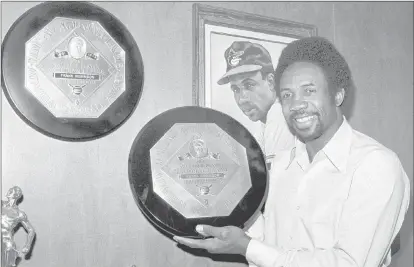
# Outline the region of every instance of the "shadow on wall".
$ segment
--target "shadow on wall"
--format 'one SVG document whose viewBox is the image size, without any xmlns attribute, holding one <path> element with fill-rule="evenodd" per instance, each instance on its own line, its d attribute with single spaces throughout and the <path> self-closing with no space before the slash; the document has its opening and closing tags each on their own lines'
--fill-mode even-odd
<svg viewBox="0 0 414 267">
<path fill-rule="evenodd" d="M 345 99 L 342 105 L 342 111 L 347 120 L 350 121 L 351 117 L 353 116 L 355 101 L 355 97 L 357 88 L 352 78 L 351 78 L 351 82 L 349 87 L 346 93 Z M 352 73 L 351 76 L 352 77 Z"/>
<path fill-rule="evenodd" d="M 392 260 L 391 267 L 403 266 L 407 266 L 403 258 L 399 258 L 404 254 L 408 254 L 404 251 L 409 250 L 412 255 L 413 241 L 413 205 L 414 197 L 412 194 L 411 197 L 409 207 L 401 229 L 394 241 L 391 248 L 392 254 Z M 404 230 L 408 227 L 408 231 Z M 410 235 L 407 239 L 406 235 Z M 403 238 L 400 238 L 402 234 Z"/>
</svg>

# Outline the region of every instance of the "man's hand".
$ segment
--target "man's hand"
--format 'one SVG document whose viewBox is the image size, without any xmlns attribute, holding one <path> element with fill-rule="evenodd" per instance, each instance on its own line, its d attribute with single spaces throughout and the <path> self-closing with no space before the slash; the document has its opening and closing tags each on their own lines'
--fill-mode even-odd
<svg viewBox="0 0 414 267">
<path fill-rule="evenodd" d="M 179 243 L 193 248 L 197 248 L 204 249 L 211 253 L 228 254 L 239 254 L 245 256 L 247 248 L 251 238 L 245 234 L 245 233 L 242 229 L 232 226 L 220 227 L 216 227 L 205 225 L 198 225 L 196 228 L 197 232 L 207 237 L 212 237 L 202 240 L 197 239 L 185 238 L 176 236 L 175 235 L 173 239 Z"/>
</svg>

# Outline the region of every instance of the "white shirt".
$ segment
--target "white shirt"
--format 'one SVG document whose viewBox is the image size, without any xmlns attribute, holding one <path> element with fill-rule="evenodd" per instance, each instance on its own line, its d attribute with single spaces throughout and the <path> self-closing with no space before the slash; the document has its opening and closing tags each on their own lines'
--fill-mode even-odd
<svg viewBox="0 0 414 267">
<path fill-rule="evenodd" d="M 247 233 L 252 237 L 247 249 L 246 258 L 251 266 L 272 267 L 377 267 L 388 266 L 391 260 L 390 247 L 401 226 L 409 205 L 410 195 L 409 180 L 396 154 L 369 137 L 352 129 L 344 117 L 344 122 L 326 146 L 317 153 L 312 163 L 309 163 L 305 145 L 298 141 L 290 153 L 285 153 L 277 162 L 273 162 L 269 184 L 269 191 L 264 214 L 260 216 Z"/>
<path fill-rule="evenodd" d="M 263 124 L 262 123 L 261 132 L 256 135 L 256 138 L 261 147 L 264 154 L 266 158 L 266 162 L 269 163 L 282 151 L 291 150 L 295 144 L 295 140 L 294 136 L 290 131 L 287 124 L 282 112 L 282 108 L 280 103 L 277 99 L 268 112 L 266 122 L 267 123 Z"/>
</svg>

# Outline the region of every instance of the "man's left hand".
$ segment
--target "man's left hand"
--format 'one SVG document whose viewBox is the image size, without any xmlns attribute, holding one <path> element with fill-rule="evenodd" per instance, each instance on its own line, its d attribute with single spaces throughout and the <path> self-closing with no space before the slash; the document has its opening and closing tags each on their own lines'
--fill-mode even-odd
<svg viewBox="0 0 414 267">
<path fill-rule="evenodd" d="M 211 238 L 203 239 L 196 239 L 186 238 L 174 236 L 174 240 L 181 244 L 194 248 L 204 249 L 211 253 L 228 254 L 239 254 L 245 256 L 247 248 L 251 238 L 245 234 L 245 233 L 242 229 L 232 226 L 219 227 L 215 227 L 207 225 L 197 225 L 196 230 L 202 235 Z"/>
</svg>

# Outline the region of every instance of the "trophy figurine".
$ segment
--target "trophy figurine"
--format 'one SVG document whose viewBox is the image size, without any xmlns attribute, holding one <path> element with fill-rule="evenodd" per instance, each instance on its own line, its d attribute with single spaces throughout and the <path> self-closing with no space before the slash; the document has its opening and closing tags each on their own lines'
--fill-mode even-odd
<svg viewBox="0 0 414 267">
<path fill-rule="evenodd" d="M 2 267 L 12 267 L 16 266 L 16 261 L 18 257 L 23 258 L 29 252 L 32 245 L 33 240 L 35 236 L 35 231 L 34 229 L 28 220 L 26 214 L 18 208 L 17 203 L 19 199 L 23 196 L 22 191 L 19 187 L 15 186 L 8 190 L 6 196 L 7 200 L 5 201 L 2 200 L 2 216 L 1 220 L 2 226 L 1 230 L 2 236 Z M 28 234 L 26 243 L 24 247 L 19 251 L 16 246 L 13 236 L 16 229 L 20 224 L 24 227 Z"/>
</svg>

